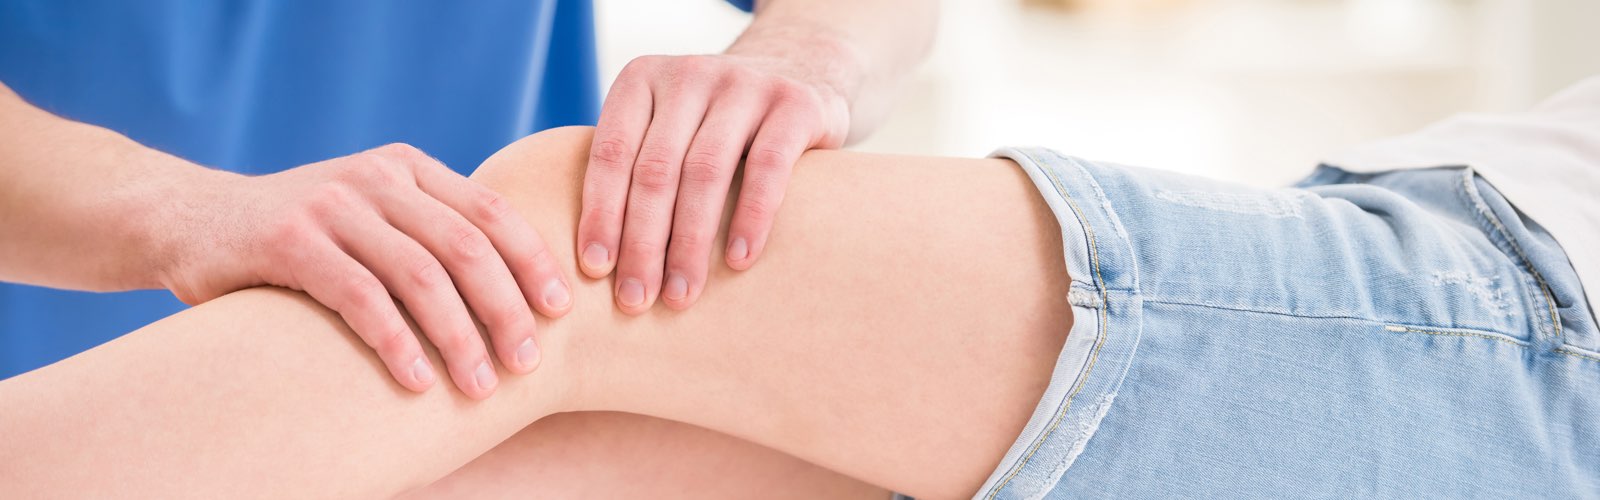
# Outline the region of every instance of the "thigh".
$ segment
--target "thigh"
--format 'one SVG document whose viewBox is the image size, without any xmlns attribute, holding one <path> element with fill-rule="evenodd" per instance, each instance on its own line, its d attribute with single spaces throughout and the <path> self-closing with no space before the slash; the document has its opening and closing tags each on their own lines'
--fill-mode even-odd
<svg viewBox="0 0 1600 500">
<path fill-rule="evenodd" d="M 661 309 L 637 316 L 622 314 L 613 304 L 613 280 L 576 279 L 573 314 L 540 327 L 543 333 L 570 343 L 571 366 L 578 368 L 578 409 L 622 411 L 688 423 L 754 442 L 869 482 L 921 497 L 970 497 L 1014 442 L 1049 380 L 1071 321 L 1059 221 L 1027 174 L 1006 160 L 923 158 L 813 150 L 798 161 L 773 233 L 759 263 L 741 272 L 716 264 L 697 304 L 683 312 Z M 548 131 L 507 147 L 480 167 L 473 178 L 499 192 L 543 234 L 560 261 L 576 276 L 573 235 L 590 132 L 582 128 Z M 710 262 L 722 263 L 720 243 Z"/>
<path fill-rule="evenodd" d="M 408 494 L 407 498 L 662 498 L 774 498 L 885 499 L 891 495 L 885 490 L 753 443 L 705 429 L 664 419 L 617 412 L 571 412 L 542 419 L 460 469 L 433 484 Z"/>
</svg>

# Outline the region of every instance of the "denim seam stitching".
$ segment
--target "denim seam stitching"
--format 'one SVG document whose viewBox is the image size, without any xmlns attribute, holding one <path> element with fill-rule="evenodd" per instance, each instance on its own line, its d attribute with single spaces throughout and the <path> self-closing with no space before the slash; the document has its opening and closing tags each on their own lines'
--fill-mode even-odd
<svg viewBox="0 0 1600 500">
<path fill-rule="evenodd" d="M 1037 452 L 1056 430 L 1071 407 L 1076 396 L 1086 384 L 1098 359 L 1098 355 L 1109 333 L 1107 311 L 1110 300 L 1100 271 L 1099 250 L 1092 226 L 1074 200 L 1067 192 L 1053 171 L 1040 167 L 1038 169 L 1049 177 L 1057 192 L 1073 211 L 1082 225 L 1088 240 L 1092 266 L 1093 280 L 1098 286 L 1104 306 L 1098 309 L 1100 318 L 1099 328 L 1100 334 L 1090 354 L 1090 358 L 1084 371 L 1076 386 L 1069 393 L 1064 404 L 1052 419 L 1051 424 L 1000 483 L 995 486 L 984 499 L 991 500 L 999 494 L 1022 469 L 1026 467 Z M 1021 153 L 1038 167 L 1038 160 L 1029 152 L 1024 151 Z"/>
<path fill-rule="evenodd" d="M 1280 312 L 1222 306 L 1213 304 L 1197 303 L 1151 298 L 1143 298 L 1144 303 L 1196 307 L 1309 319 L 1342 319 L 1381 324 L 1387 329 L 1399 328 L 1408 333 L 1418 333 L 1436 335 L 1466 337 L 1477 337 L 1511 344 L 1526 349 L 1536 350 L 1536 346 L 1532 343 L 1490 332 L 1486 330 L 1464 329 L 1421 328 L 1398 324 L 1378 319 L 1355 316 L 1317 315 L 1299 315 Z M 1600 362 L 1600 355 L 1580 352 L 1566 346 L 1553 349 L 1556 353 L 1577 358 Z"/>
<path fill-rule="evenodd" d="M 1391 320 L 1352 315 L 1328 314 L 1304 314 L 1223 304 L 1196 302 L 1145 296 L 1142 301 L 1150 303 L 1211 308 L 1224 310 L 1255 313 L 1309 319 L 1345 319 L 1362 321 L 1374 323 L 1390 324 L 1395 322 Z"/>
<path fill-rule="evenodd" d="M 1461 187 L 1461 192 L 1468 197 L 1476 212 L 1492 226 L 1497 233 L 1517 255 L 1520 264 L 1538 283 L 1546 305 L 1550 324 L 1553 328 L 1552 340 L 1558 347 L 1564 345 L 1560 315 L 1550 287 L 1517 242 L 1500 221 L 1498 217 L 1489 210 L 1487 204 L 1477 192 L 1473 182 L 1477 174 L 1469 167 L 1464 169 L 1465 173 Z"/>
<path fill-rule="evenodd" d="M 1521 348 L 1529 348 L 1533 346 L 1529 343 L 1499 335 L 1465 331 L 1456 331 L 1423 329 L 1402 325 L 1386 324 L 1385 330 L 1404 333 L 1416 333 L 1440 336 L 1473 337 L 1486 339 L 1509 344 Z"/>
<path fill-rule="evenodd" d="M 1381 319 L 1358 316 L 1334 315 L 1307 315 L 1206 303 L 1200 303 L 1147 297 L 1142 300 L 1147 303 L 1206 308 L 1308 319 L 1342 319 L 1381 324 L 1387 327 L 1404 328 L 1406 332 L 1421 333 L 1439 332 L 1444 335 L 1456 335 L 1477 336 L 1511 343 L 1524 347 L 1532 347 L 1531 343 L 1487 329 L 1443 327 L 1420 328 L 1413 326 L 1400 324 Z M 1591 355 L 1573 351 L 1572 355 L 1600 360 L 1600 355 Z"/>
<path fill-rule="evenodd" d="M 1389 320 L 1359 316 L 1343 315 L 1315 315 L 1297 314 L 1278 311 L 1265 310 L 1208 303 L 1190 302 L 1178 300 L 1144 297 L 1143 302 L 1153 304 L 1160 304 L 1195 307 L 1201 307 L 1215 309 L 1308 319 L 1342 319 L 1366 322 L 1413 329 L 1419 329 L 1416 327 L 1397 323 Z M 1431 331 L 1469 331 L 1490 332 L 1490 329 L 1442 327 L 1431 327 Z M 1523 342 L 1518 339 L 1514 342 Z M 1510 337 L 1505 337 L 1510 341 Z"/>
<path fill-rule="evenodd" d="M 1600 362 L 1600 355 L 1596 355 L 1579 352 L 1566 346 L 1554 348 L 1553 352 L 1560 354 L 1590 361 Z"/>
</svg>

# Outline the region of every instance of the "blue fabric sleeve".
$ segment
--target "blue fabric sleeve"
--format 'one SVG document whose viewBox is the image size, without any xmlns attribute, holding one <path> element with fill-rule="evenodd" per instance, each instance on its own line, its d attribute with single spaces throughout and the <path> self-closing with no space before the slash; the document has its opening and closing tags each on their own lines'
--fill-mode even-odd
<svg viewBox="0 0 1600 500">
<path fill-rule="evenodd" d="M 753 12 L 754 0 L 727 0 L 729 4 L 730 4 L 746 12 Z"/>
</svg>

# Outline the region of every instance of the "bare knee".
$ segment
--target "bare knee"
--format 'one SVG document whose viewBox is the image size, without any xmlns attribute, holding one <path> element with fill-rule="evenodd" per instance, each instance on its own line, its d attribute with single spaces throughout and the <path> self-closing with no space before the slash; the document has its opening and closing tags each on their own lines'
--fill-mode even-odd
<svg viewBox="0 0 1600 500">
<path fill-rule="evenodd" d="M 472 176 L 474 180 L 501 194 L 544 239 L 551 249 L 564 254 L 575 233 L 583 180 L 593 128 L 589 127 L 565 127 L 543 131 L 523 138 L 503 148 L 484 162 Z"/>
<path fill-rule="evenodd" d="M 505 195 L 513 197 L 530 194 L 548 195 L 560 192 L 575 192 L 581 184 L 594 128 L 573 126 L 551 129 L 532 134 L 504 147 L 489 158 L 477 169 L 472 178 Z"/>
</svg>

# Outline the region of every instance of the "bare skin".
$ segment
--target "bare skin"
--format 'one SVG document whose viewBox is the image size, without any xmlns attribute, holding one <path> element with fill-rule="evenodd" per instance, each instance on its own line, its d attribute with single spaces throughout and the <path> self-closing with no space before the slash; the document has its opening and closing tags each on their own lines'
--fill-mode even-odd
<svg viewBox="0 0 1600 500">
<path fill-rule="evenodd" d="M 441 380 L 478 399 L 492 394 L 498 381 L 490 349 L 500 354 L 499 363 L 517 374 L 530 371 L 535 313 L 558 317 L 571 307 L 569 286 L 535 229 L 511 213 L 503 199 L 410 146 L 395 144 L 254 178 L 206 168 L 142 145 L 115 131 L 59 117 L 27 102 L 0 82 L 0 280 L 77 290 L 111 291 L 164 287 L 191 305 L 240 289 L 268 284 L 304 291 L 338 312 L 380 357 L 396 381 L 415 391 L 426 390 Z M 443 351 L 445 364 L 429 362 L 413 332 L 421 332 Z M 389 297 L 398 297 L 416 320 L 411 328 Z M 488 342 L 475 335 L 474 318 L 488 327 Z"/>
<path fill-rule="evenodd" d="M 258 177 L 212 170 L 136 142 L 118 132 L 61 117 L 32 105 L 0 82 L 0 268 L 0 280 L 78 290 L 107 291 L 164 288 L 191 305 L 251 286 L 273 285 L 304 291 L 341 315 L 380 357 L 400 385 L 422 392 L 441 380 L 478 399 L 492 395 L 499 381 L 495 363 L 515 374 L 533 369 L 535 313 L 557 318 L 572 306 L 567 276 L 558 274 L 539 234 L 509 211 L 501 199 L 413 147 L 395 143 Z M 688 307 L 688 293 L 703 285 L 719 210 L 740 157 L 748 148 L 757 159 L 749 192 L 757 192 L 734 222 L 754 244 L 744 267 L 759 253 L 792 163 L 806 147 L 837 147 L 849 132 L 860 138 L 886 114 L 896 83 L 925 55 L 932 41 L 937 3 L 923 0 L 762 0 L 750 26 L 724 55 L 640 57 L 619 77 L 606 103 L 602 130 L 618 157 L 596 156 L 588 237 L 610 246 L 602 276 L 619 263 L 633 284 L 648 283 L 652 302 L 660 286 L 669 225 L 698 240 L 699 251 L 682 239 L 674 248 L 669 304 Z M 419 332 L 440 349 L 445 364 L 430 363 L 390 296 L 405 305 Z M 686 163 L 685 203 L 676 204 L 678 170 Z M 490 333 L 483 341 L 474 335 L 474 317 Z M 632 175 L 637 166 L 668 176 Z"/>
<path fill-rule="evenodd" d="M 835 472 L 772 449 L 703 428 L 659 418 L 621 412 L 571 412 L 545 417 L 438 482 L 404 495 L 405 499 L 466 498 L 485 500 L 539 498 L 579 499 L 640 498 L 667 499 L 838 499 L 883 500 L 892 496 L 885 489 Z"/>
<path fill-rule="evenodd" d="M 1004 160 L 959 160 L 813 152 L 802 158 L 762 265 L 739 274 L 717 266 L 697 308 L 631 317 L 611 307 L 609 282 L 574 282 L 575 309 L 537 333 L 543 361 L 529 376 L 504 376 L 496 397 L 477 402 L 446 389 L 414 394 L 391 381 L 376 358 L 336 315 L 298 292 L 255 288 L 225 296 L 55 365 L 0 383 L 0 402 L 10 409 L 0 419 L 0 496 L 388 496 L 428 484 L 482 455 L 543 417 L 566 411 L 619 411 L 678 421 L 750 441 L 869 483 L 925 498 L 969 496 L 985 480 L 1019 431 L 1042 393 L 1071 320 L 1057 225 L 1023 173 Z M 487 162 L 476 178 L 502 195 L 548 237 L 552 250 L 571 273 L 579 195 L 589 131 L 564 128 L 517 142 Z M 537 426 L 518 440 L 541 438 Z"/>
<path fill-rule="evenodd" d="M 602 278 L 615 270 L 616 305 L 634 315 L 648 310 L 657 299 L 678 310 L 691 306 L 704 288 L 720 221 L 731 220 L 724 252 L 726 266 L 746 270 L 761 254 L 783 199 L 793 164 L 807 148 L 833 148 L 868 135 L 886 116 L 901 81 L 931 48 L 939 3 L 926 0 L 762 0 L 755 3 L 754 21 L 722 55 L 642 56 L 629 63 L 612 83 L 600 116 L 583 191 L 582 211 L 576 235 L 581 268 L 588 276 Z M 746 158 L 741 182 L 733 186 L 742 158 Z M 730 187 L 745 194 L 728 197 Z M 734 205 L 726 214 L 724 202 Z"/>
</svg>

